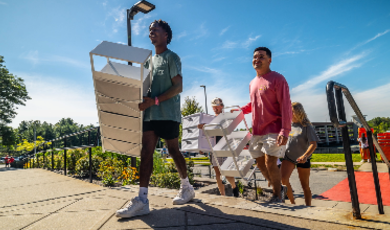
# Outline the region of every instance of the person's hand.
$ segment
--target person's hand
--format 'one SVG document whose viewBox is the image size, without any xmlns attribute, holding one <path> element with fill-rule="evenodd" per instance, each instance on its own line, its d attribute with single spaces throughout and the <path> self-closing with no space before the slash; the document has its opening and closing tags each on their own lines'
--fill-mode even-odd
<svg viewBox="0 0 390 230">
<path fill-rule="evenodd" d="M 239 111 L 239 109 L 231 109 L 230 112 L 233 113 L 235 111 Z"/>
<path fill-rule="evenodd" d="M 277 142 L 278 146 L 286 145 L 288 140 L 288 137 L 282 136 L 284 135 L 279 135 L 277 138 Z"/>
<path fill-rule="evenodd" d="M 298 157 L 296 161 L 299 163 L 306 163 L 308 158 L 306 155 L 303 155 L 299 157 L 299 159 Z"/>
<path fill-rule="evenodd" d="M 198 129 L 203 129 L 203 126 L 206 124 L 202 123 L 204 124 L 199 124 L 197 125 Z"/>
<path fill-rule="evenodd" d="M 145 111 L 148 108 L 154 105 L 155 104 L 155 100 L 149 97 L 143 97 L 143 103 L 139 103 L 139 105 L 138 106 L 141 111 Z"/>
</svg>

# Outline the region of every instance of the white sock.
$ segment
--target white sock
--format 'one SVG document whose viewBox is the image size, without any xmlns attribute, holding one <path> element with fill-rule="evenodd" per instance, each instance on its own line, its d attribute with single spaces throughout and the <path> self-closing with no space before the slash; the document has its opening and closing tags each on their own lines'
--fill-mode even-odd
<svg viewBox="0 0 390 230">
<path fill-rule="evenodd" d="M 139 193 L 139 197 L 142 202 L 146 203 L 147 199 L 148 192 L 148 188 L 146 187 L 140 187 Z"/>
<path fill-rule="evenodd" d="M 189 180 L 187 176 L 185 179 L 181 179 L 181 184 L 183 188 L 186 188 L 191 187 L 191 183 L 190 185 Z"/>
</svg>

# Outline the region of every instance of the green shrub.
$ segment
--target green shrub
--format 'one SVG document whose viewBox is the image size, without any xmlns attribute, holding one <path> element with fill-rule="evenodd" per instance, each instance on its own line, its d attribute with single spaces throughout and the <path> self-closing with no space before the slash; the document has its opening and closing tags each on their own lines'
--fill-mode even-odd
<svg viewBox="0 0 390 230">
<path fill-rule="evenodd" d="M 163 172 L 165 173 L 153 174 L 150 179 L 150 184 L 157 187 L 165 188 L 176 189 L 180 188 L 180 185 L 181 181 L 179 176 L 178 173 L 168 172 Z"/>
<path fill-rule="evenodd" d="M 81 177 L 89 176 L 89 155 L 85 155 L 87 156 L 82 157 L 77 161 L 75 169 L 76 174 Z M 94 155 L 92 157 L 92 176 L 98 175 L 97 174 L 100 164 L 103 160 L 101 157 Z"/>
<path fill-rule="evenodd" d="M 106 175 L 108 176 L 104 176 L 104 178 L 102 180 L 102 184 L 106 187 L 110 187 L 114 185 L 116 185 L 114 184 L 118 181 L 114 179 L 112 175 Z"/>
</svg>

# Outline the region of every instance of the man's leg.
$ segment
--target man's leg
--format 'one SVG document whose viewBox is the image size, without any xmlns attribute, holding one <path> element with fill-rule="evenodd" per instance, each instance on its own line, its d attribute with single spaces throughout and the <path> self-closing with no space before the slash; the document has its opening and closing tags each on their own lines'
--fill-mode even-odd
<svg viewBox="0 0 390 230">
<path fill-rule="evenodd" d="M 132 199 L 130 203 L 124 208 L 117 211 L 115 216 L 122 218 L 130 218 L 136 216 L 144 215 L 150 213 L 148 198 L 147 200 L 148 190 L 148 186 L 149 182 L 153 169 L 153 155 L 154 151 L 158 138 L 154 131 L 143 131 L 142 142 L 141 158 L 140 173 L 140 185 L 139 196 Z"/>
<path fill-rule="evenodd" d="M 178 142 L 178 138 L 173 138 L 175 139 L 166 140 L 168 146 L 168 150 L 175 162 L 176 167 L 179 173 L 181 180 L 181 187 L 177 195 L 173 200 L 173 204 L 176 205 L 181 205 L 186 203 L 193 199 L 195 196 L 195 192 L 192 186 L 189 182 L 187 171 L 187 168 L 185 160 L 179 149 Z"/>
<path fill-rule="evenodd" d="M 148 131 L 143 133 L 142 142 L 141 158 L 140 171 L 140 187 L 144 187 L 147 188 L 149 184 L 149 182 L 153 169 L 153 155 L 158 139 L 158 138 L 154 132 L 155 131 Z"/>
<path fill-rule="evenodd" d="M 168 151 L 173 159 L 175 163 L 177 169 L 179 173 L 181 179 L 183 179 L 187 178 L 187 168 L 185 160 L 179 149 L 178 138 L 174 138 L 176 139 L 166 140 L 165 140 L 168 146 Z"/>
<path fill-rule="evenodd" d="M 264 156 L 256 158 L 256 160 L 257 166 L 262 173 L 265 179 L 269 182 L 271 182 L 271 181 L 268 171 L 265 161 L 265 154 Z"/>
<path fill-rule="evenodd" d="M 273 156 L 265 155 L 265 161 L 268 172 L 272 186 L 273 186 L 273 195 L 279 197 L 282 199 L 280 196 L 281 188 L 281 175 L 280 170 L 277 165 L 277 160 L 278 158 Z"/>
</svg>

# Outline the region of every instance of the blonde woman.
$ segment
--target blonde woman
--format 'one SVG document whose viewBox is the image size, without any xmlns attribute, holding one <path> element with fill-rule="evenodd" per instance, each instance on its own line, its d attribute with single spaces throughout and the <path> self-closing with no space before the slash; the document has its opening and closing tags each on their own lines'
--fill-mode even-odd
<svg viewBox="0 0 390 230">
<path fill-rule="evenodd" d="M 289 181 L 291 175 L 296 166 L 297 168 L 299 177 L 304 193 L 305 202 L 306 206 L 311 206 L 312 194 L 309 186 L 310 168 L 311 167 L 310 160 L 312 154 L 316 148 L 319 140 L 312 125 L 309 120 L 301 103 L 297 102 L 292 102 L 292 111 L 293 113 L 291 130 L 287 144 L 285 155 L 282 164 L 281 168 L 282 184 L 288 187 L 287 195 L 291 203 L 295 204 L 294 198 L 291 185 Z"/>
</svg>

